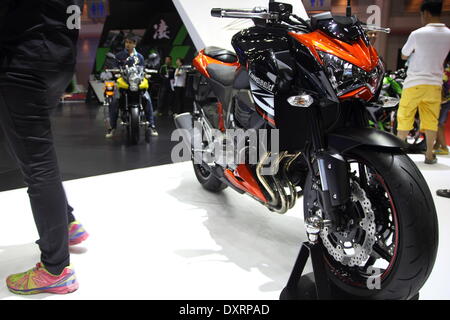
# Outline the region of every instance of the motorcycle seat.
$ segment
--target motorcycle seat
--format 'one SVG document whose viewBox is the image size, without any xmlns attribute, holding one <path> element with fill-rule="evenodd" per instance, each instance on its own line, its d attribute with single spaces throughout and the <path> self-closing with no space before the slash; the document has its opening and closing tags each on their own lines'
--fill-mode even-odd
<svg viewBox="0 0 450 320">
<path fill-rule="evenodd" d="M 238 60 L 237 55 L 233 52 L 229 50 L 217 47 L 212 46 L 204 49 L 204 53 L 205 55 L 225 63 L 236 63 Z"/>
<path fill-rule="evenodd" d="M 236 70 L 237 70 L 237 67 L 217 64 L 210 64 L 207 66 L 207 70 L 211 77 L 213 79 L 225 86 L 232 86 L 234 82 Z"/>
</svg>

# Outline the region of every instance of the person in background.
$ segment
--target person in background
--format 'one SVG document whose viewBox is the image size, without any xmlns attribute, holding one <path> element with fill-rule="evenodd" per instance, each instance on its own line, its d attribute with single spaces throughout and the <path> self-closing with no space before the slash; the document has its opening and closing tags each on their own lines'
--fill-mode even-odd
<svg viewBox="0 0 450 320">
<path fill-rule="evenodd" d="M 438 128 L 438 118 L 441 106 L 442 96 L 442 82 L 444 71 L 443 64 L 450 50 L 450 30 L 445 24 L 441 23 L 442 1 L 436 1 L 428 0 L 423 3 L 421 7 L 421 14 L 424 27 L 412 32 L 402 50 L 402 58 L 405 60 L 410 59 L 407 77 L 404 83 L 404 88 L 398 112 L 398 137 L 404 141 L 413 127 L 415 115 L 418 108 L 421 122 L 421 130 L 425 131 L 427 139 L 427 148 L 425 162 L 427 164 L 433 164 L 437 163 L 437 159 L 433 152 L 433 148 L 436 140 Z"/>
<path fill-rule="evenodd" d="M 444 77 L 443 94 L 443 101 L 440 114 L 439 121 L 439 125 L 436 143 L 434 147 L 434 153 L 437 155 L 448 155 L 449 153 L 445 133 L 446 125 L 448 117 L 448 113 L 450 110 L 450 54 L 447 58 L 445 69 Z"/>
<path fill-rule="evenodd" d="M 171 105 L 173 102 L 173 92 L 174 90 L 173 85 L 175 70 L 173 67 L 173 60 L 171 56 L 167 56 L 165 59 L 165 64 L 161 66 L 160 70 L 160 74 L 162 81 L 159 91 L 158 100 L 158 116 L 162 116 L 165 115 L 166 110 L 172 110 Z"/>
<path fill-rule="evenodd" d="M 183 113 L 184 109 L 185 89 L 187 76 L 187 72 L 183 67 L 184 63 L 183 59 L 179 58 L 176 61 L 177 67 L 174 78 L 175 103 L 174 117 L 175 116 L 182 113 Z"/>
<path fill-rule="evenodd" d="M 74 5 L 83 6 L 83 2 L 74 0 L 1 0 L 0 5 L 0 122 L 11 150 L 20 166 L 28 191 L 32 211 L 40 239 L 37 241 L 41 253 L 40 262 L 33 268 L 25 272 L 11 275 L 6 279 L 6 285 L 11 292 L 18 294 L 54 293 L 59 294 L 70 293 L 78 289 L 78 283 L 74 269 L 70 264 L 69 246 L 78 244 L 87 239 L 88 234 L 72 213 L 73 209 L 68 203 L 62 182 L 54 144 L 50 116 L 51 110 L 56 107 L 62 95 L 73 77 L 76 61 L 78 30 L 68 28 L 66 23 L 69 18 L 67 7 Z M 10 226 L 19 232 L 24 232 L 20 225 Z"/>
<path fill-rule="evenodd" d="M 117 54 L 116 57 L 117 61 L 113 62 L 113 66 L 110 68 L 117 68 L 126 65 L 130 66 L 134 65 L 145 66 L 145 61 L 143 56 L 136 51 L 137 39 L 133 34 L 128 34 L 125 38 L 125 49 Z M 114 98 L 109 107 L 109 118 L 110 128 L 107 128 L 106 138 L 112 138 L 114 135 L 116 130 L 119 113 L 119 107 L 124 105 L 123 97 L 118 98 L 120 99 Z M 144 109 L 146 118 L 149 124 L 148 130 L 150 131 L 150 136 L 158 136 L 158 133 L 156 129 L 153 113 L 153 106 L 150 95 L 146 91 L 143 101 L 145 105 Z"/>
</svg>

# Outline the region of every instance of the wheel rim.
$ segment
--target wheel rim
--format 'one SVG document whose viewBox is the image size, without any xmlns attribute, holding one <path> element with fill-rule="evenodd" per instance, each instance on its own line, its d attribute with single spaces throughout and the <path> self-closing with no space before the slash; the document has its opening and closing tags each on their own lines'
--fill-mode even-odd
<svg viewBox="0 0 450 320">
<path fill-rule="evenodd" d="M 210 177 L 211 173 L 210 171 L 209 171 L 201 165 L 197 164 L 193 165 L 197 168 L 197 172 L 199 173 L 202 178 L 207 179 Z"/>
<path fill-rule="evenodd" d="M 383 178 L 372 168 L 360 160 L 352 160 L 348 163 L 358 166 L 359 170 L 358 174 L 353 173 L 355 177 L 361 185 L 371 203 L 375 217 L 376 232 L 375 234 L 376 240 L 369 255 L 367 260 L 363 261 L 360 265 L 352 266 L 345 265 L 335 259 L 326 247 L 324 254 L 325 261 L 331 272 L 342 282 L 348 285 L 359 288 L 368 288 L 368 279 L 374 279 L 374 276 L 379 277 L 381 283 L 387 279 L 391 273 L 397 258 L 399 238 L 399 232 L 398 215 L 390 192 Z M 322 243 L 326 243 L 328 240 L 323 238 L 323 233 L 321 236 Z M 354 232 L 361 237 L 361 230 L 359 233 Z M 334 240 L 339 240 L 335 234 Z"/>
</svg>

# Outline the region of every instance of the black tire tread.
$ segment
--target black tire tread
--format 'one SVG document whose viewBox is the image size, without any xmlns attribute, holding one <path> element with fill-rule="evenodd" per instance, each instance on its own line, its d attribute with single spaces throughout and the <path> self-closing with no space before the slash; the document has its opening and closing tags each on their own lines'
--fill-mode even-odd
<svg viewBox="0 0 450 320">
<path fill-rule="evenodd" d="M 398 254 L 394 267 L 387 279 L 383 281 L 381 290 L 371 290 L 353 287 L 343 283 L 338 278 L 332 277 L 333 283 L 348 294 L 363 299 L 410 299 L 416 296 L 430 275 L 436 258 L 438 245 L 438 225 L 436 211 L 431 193 L 423 176 L 413 161 L 405 154 L 401 152 L 389 153 L 365 149 L 357 149 L 350 152 L 355 156 L 365 159 L 383 178 L 392 196 L 397 212 L 399 227 L 399 239 Z"/>
<path fill-rule="evenodd" d="M 193 164 L 195 174 L 197 178 L 197 179 L 204 189 L 205 189 L 211 192 L 217 193 L 227 188 L 227 185 L 222 182 L 217 178 L 211 174 L 208 178 L 204 178 L 199 171 L 198 166 L 199 165 Z"/>
</svg>

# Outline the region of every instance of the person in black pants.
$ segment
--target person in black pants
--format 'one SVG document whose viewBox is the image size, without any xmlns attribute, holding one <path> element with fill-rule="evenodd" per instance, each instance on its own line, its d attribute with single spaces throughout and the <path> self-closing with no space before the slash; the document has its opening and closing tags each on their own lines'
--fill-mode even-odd
<svg viewBox="0 0 450 320">
<path fill-rule="evenodd" d="M 5 134 L 7 142 L 19 164 L 28 188 L 28 193 L 33 214 L 40 238 L 37 242 L 41 251 L 41 262 L 34 268 L 26 272 L 12 275 L 7 278 L 7 285 L 10 291 L 18 294 L 49 293 L 71 293 L 79 287 L 74 271 L 70 264 L 69 245 L 78 244 L 89 236 L 72 214 L 73 209 L 69 206 L 62 183 L 53 141 L 50 118 L 51 109 L 55 107 L 72 78 L 76 60 L 78 29 L 68 29 L 67 22 L 71 15 L 67 13 L 69 6 L 78 5 L 82 8 L 82 1 L 68 0 L 3 0 L 0 4 L 0 122 Z M 21 226 L 14 226 L 19 232 Z"/>
<path fill-rule="evenodd" d="M 175 100 L 175 105 L 174 116 L 183 113 L 184 109 L 185 92 L 187 73 L 185 69 L 183 69 L 184 62 L 183 59 L 179 58 L 176 60 L 177 68 L 175 72 L 174 80 Z"/>
<path fill-rule="evenodd" d="M 162 116 L 165 115 L 166 110 L 171 110 L 171 105 L 173 102 L 173 85 L 175 69 L 173 67 L 173 61 L 171 56 L 165 57 L 165 64 L 161 66 L 160 70 L 160 74 L 162 81 L 159 91 L 158 100 L 158 116 Z"/>
</svg>

